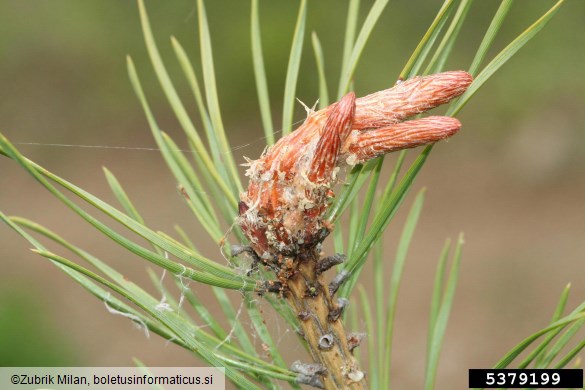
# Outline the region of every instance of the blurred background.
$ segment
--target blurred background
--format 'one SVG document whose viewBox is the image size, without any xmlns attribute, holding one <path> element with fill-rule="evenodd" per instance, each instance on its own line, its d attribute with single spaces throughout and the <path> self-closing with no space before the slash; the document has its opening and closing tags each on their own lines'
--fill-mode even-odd
<svg viewBox="0 0 585 390">
<path fill-rule="evenodd" d="M 430 298 L 436 263 L 445 238 L 464 232 L 466 241 L 459 283 L 439 369 L 437 389 L 465 388 L 468 368 L 488 368 L 522 339 L 547 325 L 564 285 L 572 283 L 570 309 L 585 299 L 585 133 L 583 64 L 585 60 L 585 2 L 569 0 L 551 22 L 486 84 L 458 116 L 465 126 L 456 137 L 435 147 L 414 188 L 427 187 L 426 201 L 406 266 L 397 315 L 393 375 L 397 388 L 421 388 Z M 186 146 L 152 71 L 144 47 L 135 3 L 112 0 L 67 1 L 1 0 L 0 5 L 0 130 L 29 158 L 109 202 L 115 202 L 100 169 L 105 165 L 117 175 L 151 227 L 171 233 L 176 222 L 196 238 L 205 236 L 188 212 L 158 152 L 132 149 L 154 147 L 147 124 L 127 78 L 124 56 L 131 54 L 162 127 Z M 105 307 L 47 261 L 31 253 L 27 243 L 4 225 L 0 225 L 0 366 L 128 366 L 136 356 L 151 366 L 198 365 L 192 355 L 154 336 L 148 339 L 126 319 L 108 313 Z M 222 110 L 237 161 L 258 156 L 264 147 L 249 45 L 249 1 L 213 1 L 207 3 Z M 124 253 L 77 218 L 7 158 L 0 159 L 0 210 L 7 214 L 28 217 L 52 229 L 134 278 L 149 285 L 145 263 Z M 439 2 L 394 0 L 385 11 L 364 53 L 354 78 L 358 96 L 391 86 L 440 6 Z M 346 9 L 338 0 L 311 1 L 297 97 L 310 106 L 318 98 L 316 66 L 310 45 L 310 31 L 317 31 L 323 46 L 331 97 L 336 93 Z M 169 36 L 177 37 L 196 64 L 199 57 L 196 4 L 194 0 L 176 0 L 172 2 L 146 2 L 159 47 L 177 87 L 194 113 L 195 106 L 171 49 Z M 275 122 L 278 129 L 286 68 L 298 1 L 260 1 L 264 51 Z M 467 69 L 499 2 L 476 1 L 446 69 Z M 492 49 L 489 59 L 554 4 L 550 1 L 517 1 Z M 390 227 L 385 242 L 389 268 L 393 260 L 396 240 L 414 195 L 413 191 Z M 290 332 L 279 328 L 275 337 L 303 358 Z M 215 243 L 199 242 L 209 256 L 220 259 Z M 50 144 L 126 147 L 130 149 L 62 147 Z M 362 1 L 362 19 L 374 1 Z M 304 109 L 296 106 L 295 121 L 304 119 Z M 392 169 L 394 157 L 388 157 L 385 171 Z M 193 286 L 196 292 L 205 295 L 207 288 Z"/>
</svg>

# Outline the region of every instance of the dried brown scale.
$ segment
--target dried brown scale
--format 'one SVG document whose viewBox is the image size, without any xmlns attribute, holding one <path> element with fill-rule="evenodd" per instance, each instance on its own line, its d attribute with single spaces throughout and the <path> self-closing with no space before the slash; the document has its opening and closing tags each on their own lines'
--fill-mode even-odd
<svg viewBox="0 0 585 390">
<path fill-rule="evenodd" d="M 333 278 L 328 287 L 330 295 L 334 295 L 344 282 L 348 279 L 350 275 L 348 271 L 344 270 L 342 270 Z"/>
<path fill-rule="evenodd" d="M 361 163 L 389 152 L 435 142 L 450 137 L 460 129 L 461 123 L 453 118 L 435 116 L 403 122 L 413 116 L 443 104 L 462 94 L 471 83 L 472 77 L 462 70 L 415 78 L 401 82 L 392 88 L 357 99 L 351 92 L 339 101 L 322 110 L 310 113 L 304 123 L 295 131 L 264 152 L 258 160 L 248 162 L 249 187 L 240 197 L 239 223 L 250 242 L 250 246 L 265 265 L 275 272 L 277 281 L 264 283 L 259 292 L 277 292 L 287 300 L 301 321 L 301 331 L 314 361 L 326 368 L 327 374 L 321 378 L 325 389 L 362 389 L 365 385 L 364 374 L 350 352 L 360 343 L 355 337 L 348 340 L 340 318 L 343 307 L 333 300 L 333 296 L 344 280 L 343 276 L 334 279 L 330 285 L 325 282 L 323 274 L 333 262 L 321 260 L 321 244 L 333 227 L 323 217 L 334 195 L 332 189 L 338 179 L 340 167 Z M 327 340 L 327 348 L 323 350 L 323 340 Z"/>
<path fill-rule="evenodd" d="M 297 317 L 303 321 L 304 321 L 308 320 L 311 316 L 312 315 L 310 311 L 302 311 L 297 314 Z"/>
<path fill-rule="evenodd" d="M 347 335 L 347 339 L 348 345 L 350 352 L 354 352 L 352 351 L 361 344 L 362 340 L 366 337 L 366 333 L 357 333 L 353 332 L 355 333 L 350 333 Z"/>
<path fill-rule="evenodd" d="M 338 298 L 337 301 L 336 307 L 330 308 L 329 307 L 329 311 L 328 320 L 331 322 L 337 321 L 343 313 L 349 302 L 346 298 Z"/>
<path fill-rule="evenodd" d="M 325 257 L 321 259 L 316 268 L 316 272 L 319 274 L 324 272 L 336 265 L 338 265 L 344 262 L 346 258 L 344 255 L 340 254 L 336 254 L 336 255 Z"/>
</svg>

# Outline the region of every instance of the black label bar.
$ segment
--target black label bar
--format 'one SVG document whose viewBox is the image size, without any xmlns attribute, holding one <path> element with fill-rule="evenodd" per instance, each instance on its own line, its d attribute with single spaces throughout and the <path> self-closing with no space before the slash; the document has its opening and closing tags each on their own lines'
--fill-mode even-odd
<svg viewBox="0 0 585 390">
<path fill-rule="evenodd" d="M 583 388 L 583 369 L 469 369 L 469 388 Z"/>
</svg>

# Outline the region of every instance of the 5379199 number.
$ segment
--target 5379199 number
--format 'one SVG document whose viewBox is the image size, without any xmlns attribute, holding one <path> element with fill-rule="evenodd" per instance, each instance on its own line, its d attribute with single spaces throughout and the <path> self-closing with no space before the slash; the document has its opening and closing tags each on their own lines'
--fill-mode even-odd
<svg viewBox="0 0 585 390">
<path fill-rule="evenodd" d="M 525 387 L 538 388 L 542 387 L 551 388 L 583 388 L 583 369 L 469 369 L 469 388 L 499 388 L 503 387 L 510 388 L 521 388 Z"/>
</svg>

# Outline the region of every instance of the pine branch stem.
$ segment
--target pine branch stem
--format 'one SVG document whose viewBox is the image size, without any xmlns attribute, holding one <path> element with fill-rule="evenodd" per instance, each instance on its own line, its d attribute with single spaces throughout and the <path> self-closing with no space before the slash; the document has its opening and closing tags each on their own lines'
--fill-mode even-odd
<svg viewBox="0 0 585 390">
<path fill-rule="evenodd" d="M 287 300 L 300 319 L 303 335 L 309 346 L 310 352 L 315 363 L 321 364 L 327 371 L 323 377 L 323 385 L 325 389 L 349 389 L 356 390 L 366 388 L 364 376 L 350 350 L 348 343 L 347 335 L 339 314 L 342 309 L 332 296 L 322 274 L 317 271 L 319 255 L 315 249 L 312 253 L 304 254 L 293 262 L 298 268 L 294 276 L 290 277 L 287 282 L 288 288 L 286 295 Z"/>
</svg>

